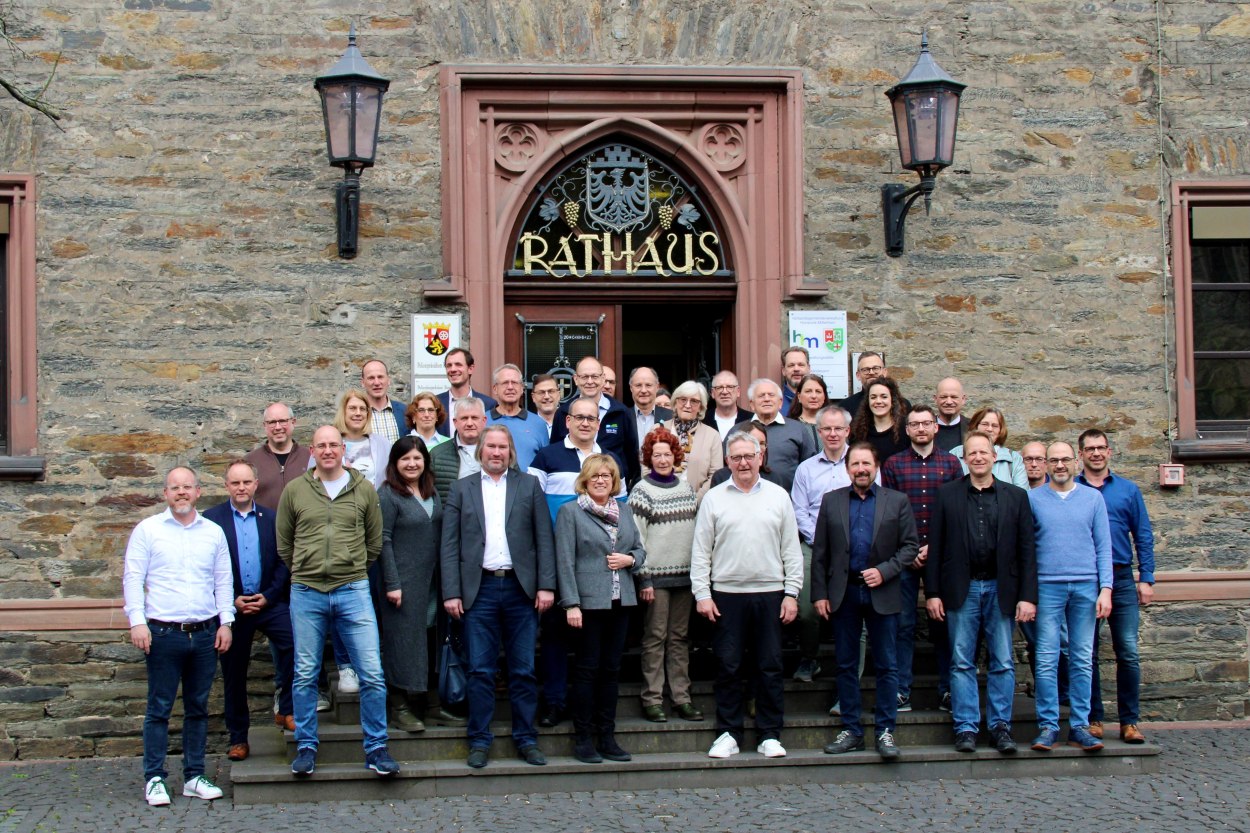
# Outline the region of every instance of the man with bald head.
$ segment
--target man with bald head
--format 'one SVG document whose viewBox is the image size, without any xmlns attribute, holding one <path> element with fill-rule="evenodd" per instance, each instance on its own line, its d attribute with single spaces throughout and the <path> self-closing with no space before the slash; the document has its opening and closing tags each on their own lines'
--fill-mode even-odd
<svg viewBox="0 0 1250 833">
<path fill-rule="evenodd" d="M 599 413 L 597 443 L 603 452 L 614 456 L 622 468 L 622 474 L 629 485 L 636 482 L 642 471 L 638 455 L 639 441 L 635 419 L 624 405 L 604 392 L 604 367 L 595 356 L 586 356 L 577 363 L 575 370 L 575 382 L 583 399 L 589 399 L 596 403 Z M 567 425 L 568 403 L 564 403 L 559 410 L 553 423 L 551 438 L 553 444 L 562 441 L 569 433 Z"/>
<path fill-rule="evenodd" d="M 263 415 L 263 427 L 266 438 L 265 442 L 245 455 L 245 460 L 256 467 L 258 482 L 255 499 L 259 505 L 272 508 L 277 506 L 282 491 L 288 483 L 303 474 L 309 466 L 310 452 L 295 441 L 293 436 L 296 420 L 291 408 L 283 402 L 274 402 L 265 408 Z"/>
<path fill-rule="evenodd" d="M 954 377 L 948 377 L 939 382 L 933 399 L 936 410 L 937 433 L 935 441 L 938 448 L 948 452 L 962 444 L 965 425 L 961 414 L 967 400 L 962 383 Z"/>
<path fill-rule="evenodd" d="M 279 555 L 291 573 L 290 607 L 296 654 L 293 694 L 297 754 L 291 768 L 296 777 L 310 776 L 315 770 L 318 745 L 317 684 L 326 634 L 334 629 L 343 642 L 360 684 L 360 716 L 366 767 L 383 776 L 395 775 L 399 768 L 387 751 L 386 688 L 382 671 L 378 631 L 366 571 L 382 550 L 382 515 L 378 496 L 367 477 L 343 465 L 345 446 L 340 432 L 334 426 L 322 426 L 313 433 L 312 449 L 315 466 L 285 488 L 279 503 L 276 522 Z"/>
<path fill-rule="evenodd" d="M 407 406 L 400 401 L 391 399 L 389 395 L 391 380 L 387 366 L 382 360 L 374 358 L 365 362 L 361 369 L 361 383 L 368 399 L 372 415 L 373 430 L 384 436 L 392 444 L 408 432 L 405 415 Z"/>
<path fill-rule="evenodd" d="M 1044 485 L 1047 481 L 1046 458 L 1046 447 L 1042 442 L 1034 441 L 1026 444 L 1021 450 L 1029 489 Z"/>
</svg>

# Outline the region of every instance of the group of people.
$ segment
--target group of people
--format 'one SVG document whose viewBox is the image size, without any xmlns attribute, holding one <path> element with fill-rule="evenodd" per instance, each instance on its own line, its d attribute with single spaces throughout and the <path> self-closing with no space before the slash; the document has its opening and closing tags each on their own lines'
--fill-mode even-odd
<svg viewBox="0 0 1250 833">
<path fill-rule="evenodd" d="M 800 347 L 782 354 L 782 381 L 755 379 L 741 407 L 739 381 L 730 371 L 674 387 L 668 408 L 657 405 L 661 381 L 650 367 L 629 374 L 630 406 L 605 391 L 611 370 L 589 355 L 575 367 L 576 394 L 562 402 L 554 377 L 530 379 L 531 411 L 521 370 L 508 363 L 494 370 L 490 396 L 473 389 L 473 355 L 458 347 L 444 356 L 449 391 L 392 400 L 389 371 L 379 359 L 363 364 L 360 385 L 341 396 L 335 422 L 315 429 L 308 449 L 294 441 L 295 414 L 280 401 L 264 409 L 265 443 L 225 467 L 227 501 L 199 515 L 197 474 L 178 466 L 165 479 L 166 510 L 138 524 L 127 547 L 124 586 L 132 643 L 146 653 L 150 694 L 144 726 L 145 797 L 151 805 L 169 804 L 165 765 L 169 714 L 180 682 L 184 698 L 184 794 L 212 800 L 222 793 L 204 774 L 206 699 L 220 654 L 232 760 L 248 757 L 246 675 L 254 633 L 268 635 L 277 667 L 276 723 L 295 733 L 295 776 L 315 772 L 322 658 L 330 636 L 341 690 L 358 689 L 366 766 L 383 776 L 400 770 L 387 750 L 388 730 L 423 731 L 434 633 L 457 628 L 464 636 L 469 767 L 487 766 L 502 651 L 516 752 L 527 764 L 544 765 L 537 732 L 572 717 L 575 758 L 588 763 L 630 760 L 615 734 L 619 674 L 633 610 L 641 606 L 642 709 L 647 720 L 666 722 L 665 689 L 678 718 L 704 720 L 690 693 L 690 628 L 695 614 L 708 620 L 716 662 L 714 758 L 739 753 L 750 698 L 759 754 L 784 757 L 783 628 L 793 623 L 800 651 L 795 680 L 808 683 L 820 674 L 821 629 L 832 627 L 841 728 L 824 751 L 833 755 L 865 748 L 859 696 L 866 641 L 875 667 L 874 747 L 884 759 L 898 758 L 895 717 L 911 707 L 912 663 L 921 587 L 938 664 L 941 707 L 953 712 L 956 750 L 975 751 L 981 719 L 976 669 L 978 644 L 988 649 L 987 726 L 999 752 L 1014 753 L 1012 635 L 1018 622 L 1030 647 L 1040 731 L 1031 748 L 1048 751 L 1058 741 L 1060 697 L 1071 704 L 1069 742 L 1091 752 L 1100 749 L 1102 706 L 1095 659 L 1098 619 L 1111 618 L 1122 739 L 1138 743 L 1137 607 L 1153 596 L 1153 541 L 1139 488 L 1110 472 L 1111 446 L 1103 431 L 1088 429 L 1077 442 L 1007 448 L 1006 416 L 987 406 L 964 418 L 966 398 L 958 379 L 940 381 L 930 406 L 904 400 L 879 353 L 861 353 L 855 371 L 863 390 L 835 404 Z"/>
</svg>

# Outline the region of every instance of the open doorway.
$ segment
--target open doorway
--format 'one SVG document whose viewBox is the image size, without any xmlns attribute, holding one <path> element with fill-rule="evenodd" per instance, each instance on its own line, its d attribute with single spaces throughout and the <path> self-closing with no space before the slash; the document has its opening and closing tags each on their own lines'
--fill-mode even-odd
<svg viewBox="0 0 1250 833">
<path fill-rule="evenodd" d="M 622 340 L 621 348 L 622 360 L 618 398 L 630 404 L 627 381 L 629 370 L 639 366 L 649 366 L 655 369 L 662 385 L 671 392 L 681 382 L 692 379 L 708 385 L 713 375 L 733 359 L 732 304 L 725 302 L 659 304 L 641 303 L 623 305 L 621 318 Z"/>
</svg>

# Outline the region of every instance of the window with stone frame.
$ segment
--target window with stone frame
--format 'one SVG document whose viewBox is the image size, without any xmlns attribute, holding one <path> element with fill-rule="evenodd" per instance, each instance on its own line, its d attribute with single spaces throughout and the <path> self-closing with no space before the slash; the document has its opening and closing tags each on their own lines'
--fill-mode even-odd
<svg viewBox="0 0 1250 833">
<path fill-rule="evenodd" d="M 1174 187 L 1173 266 L 1176 296 L 1178 385 L 1177 395 L 1179 436 L 1173 450 L 1180 459 L 1225 459 L 1250 458 L 1250 180 L 1230 182 L 1180 183 Z"/>
<path fill-rule="evenodd" d="M 37 454 L 37 398 L 35 266 L 35 208 L 34 177 L 30 175 L 0 174 L 0 336 L 0 459 L 0 479 L 42 479 L 46 460 Z"/>
</svg>

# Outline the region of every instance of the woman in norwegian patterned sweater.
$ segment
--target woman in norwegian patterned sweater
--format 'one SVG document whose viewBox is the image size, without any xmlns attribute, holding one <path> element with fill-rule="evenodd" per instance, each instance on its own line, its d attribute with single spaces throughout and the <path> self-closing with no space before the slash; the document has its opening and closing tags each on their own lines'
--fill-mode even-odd
<svg viewBox="0 0 1250 833">
<path fill-rule="evenodd" d="M 644 716 L 651 722 L 667 722 L 662 700 L 666 673 L 675 713 L 684 719 L 694 721 L 703 720 L 703 713 L 691 702 L 688 633 L 693 601 L 689 574 L 697 503 L 694 489 L 674 471 L 683 463 L 683 450 L 677 436 L 661 425 L 647 434 L 642 447 L 642 463 L 649 471 L 631 490 L 629 501 L 648 559 L 638 574 L 640 597 L 645 604 L 641 656 L 641 666 L 644 683 L 641 698 Z"/>
</svg>

